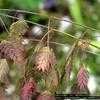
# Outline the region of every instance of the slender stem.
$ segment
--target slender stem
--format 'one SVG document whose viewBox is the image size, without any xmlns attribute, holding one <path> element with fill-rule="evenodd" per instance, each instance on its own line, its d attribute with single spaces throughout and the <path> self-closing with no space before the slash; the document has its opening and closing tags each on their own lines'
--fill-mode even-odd
<svg viewBox="0 0 100 100">
<path fill-rule="evenodd" d="M 83 38 L 87 31 L 87 30 L 82 34 L 81 35 L 74 43 L 69 51 L 69 53 L 67 55 L 65 65 L 62 69 L 62 73 L 59 84 L 62 84 L 63 79 L 66 73 L 65 69 L 66 65 L 67 64 L 69 59 L 72 55 L 77 45 L 78 41 L 82 38 Z"/>
<path fill-rule="evenodd" d="M 50 30 L 50 26 L 51 22 L 50 24 L 51 18 L 49 18 L 48 25 L 48 31 Z M 49 46 L 49 41 L 50 39 L 49 34 L 48 32 L 47 44 L 48 48 Z"/>
<path fill-rule="evenodd" d="M 68 61 L 74 50 L 76 46 L 78 41 L 75 41 L 75 42 L 70 49 L 68 55 L 67 54 L 66 61 L 64 67 L 62 71 L 62 73 L 59 84 L 61 84 L 65 75 L 66 71 L 65 73 L 65 68 Z"/>
<path fill-rule="evenodd" d="M 87 29 L 93 30 L 94 31 L 98 31 L 96 30 L 100 31 L 100 30 L 96 29 L 92 27 L 87 26 L 85 25 L 79 24 L 75 22 L 67 20 L 63 20 L 60 18 L 54 16 L 53 18 L 57 20 L 64 21 L 71 23 L 75 25 L 83 27 Z"/>
<path fill-rule="evenodd" d="M 41 43 L 43 40 L 52 30 L 49 30 L 42 38 L 39 43 Z"/>
<path fill-rule="evenodd" d="M 90 45 L 98 49 L 100 49 L 100 47 L 97 46 L 91 43 L 89 43 Z"/>
<path fill-rule="evenodd" d="M 66 45 L 58 42 L 50 41 L 51 44 L 61 45 L 62 46 L 66 46 Z M 30 39 L 28 40 L 35 41 L 39 42 L 41 40 L 37 39 Z"/>
<path fill-rule="evenodd" d="M 7 33 L 9 34 L 9 32 L 4 22 L 0 16 L 1 23 L 3 24 L 3 25 Z"/>
<path fill-rule="evenodd" d="M 63 44 L 58 42 L 50 41 L 50 44 L 53 44 L 61 46 L 66 46 L 66 44 Z M 99 54 L 97 54 L 88 50 L 85 50 L 85 52 L 93 54 L 99 56 Z M 37 39 L 30 39 L 28 40 L 35 42 L 33 41 L 39 42 L 41 40 Z"/>
<path fill-rule="evenodd" d="M 23 10 L 11 9 L 0 9 L 0 11 L 4 11 L 15 12 L 25 13 L 30 14 L 41 16 L 41 14 L 34 12 Z"/>
<path fill-rule="evenodd" d="M 52 28 L 53 31 L 58 32 L 65 34 L 70 37 L 75 38 L 73 39 L 80 40 L 78 38 L 68 33 L 59 31 L 59 30 Z M 47 28 L 48 30 L 48 27 L 44 25 L 39 24 L 28 20 L 25 20 L 26 22 L 40 26 L 44 28 Z M 5 16 L 10 18 L 19 19 L 19 18 L 12 16 L 0 13 L 1 16 Z M 96 48 L 100 49 L 100 47 L 94 45 L 90 43 L 88 43 Z"/>
<path fill-rule="evenodd" d="M 20 12 L 30 14 L 41 16 L 45 16 L 45 17 L 49 18 L 51 17 L 47 15 L 43 15 L 39 13 L 29 11 L 23 10 L 10 9 L 0 9 L 2 11 L 7 11 L 12 12 L 12 11 L 16 12 Z M 96 29 L 95 28 L 84 25 L 71 21 L 67 20 L 63 20 L 59 17 L 54 16 L 53 18 L 52 16 L 53 19 L 58 20 L 65 21 L 76 25 L 79 26 L 86 28 L 91 30 L 100 31 L 100 30 Z"/>
<path fill-rule="evenodd" d="M 27 20 L 24 20 L 27 22 L 31 24 L 34 24 L 40 26 L 44 28 L 49 28 L 47 26 L 40 24 Z M 19 19 L 20 18 L 9 15 L 1 13 L 0 14 L 2 16 L 3 16 L 15 19 Z"/>
<path fill-rule="evenodd" d="M 64 32 L 62 32 L 56 29 L 52 29 L 53 31 L 62 33 L 67 35 L 68 36 L 77 40 L 78 38 L 68 33 Z"/>
</svg>

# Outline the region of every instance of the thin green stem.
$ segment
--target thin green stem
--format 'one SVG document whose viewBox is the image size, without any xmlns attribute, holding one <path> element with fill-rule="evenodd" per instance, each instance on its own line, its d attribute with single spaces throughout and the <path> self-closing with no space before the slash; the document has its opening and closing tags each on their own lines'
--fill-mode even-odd
<svg viewBox="0 0 100 100">
<path fill-rule="evenodd" d="M 23 10 L 10 9 L 0 9 L 0 11 L 4 11 L 15 12 L 25 13 L 30 14 L 41 16 L 41 14 L 34 12 Z"/>
<path fill-rule="evenodd" d="M 44 17 L 50 18 L 50 16 L 46 15 L 43 15 L 39 13 L 29 11 L 23 10 L 10 9 L 0 9 L 2 11 L 7 11 L 12 12 L 12 11 L 16 12 L 20 12 L 30 14 L 41 16 L 46 16 Z M 100 30 L 96 29 L 95 28 L 84 25 L 71 21 L 67 20 L 62 20 L 61 18 L 54 16 L 52 18 L 56 20 L 59 20 L 68 22 L 76 25 L 79 26 L 86 28 L 91 30 L 100 31 Z"/>
<path fill-rule="evenodd" d="M 81 40 L 76 37 L 68 33 L 59 31 L 59 30 L 52 28 L 53 31 L 62 33 L 67 35 L 68 36 L 73 38 L 77 40 Z M 44 28 L 48 29 L 48 26 L 47 26 L 40 24 L 27 20 L 25 20 L 26 22 L 36 25 L 40 26 Z M 0 13 L 1 16 L 3 16 L 15 19 L 19 19 L 19 18 L 12 16 Z M 100 47 L 94 45 L 90 43 L 90 45 L 94 46 L 96 48 L 100 49 Z"/>
<path fill-rule="evenodd" d="M 65 46 L 67 45 L 62 43 L 51 41 L 50 40 L 50 44 L 53 44 L 61 46 Z M 85 52 L 90 53 L 95 55 L 100 56 L 100 55 L 88 50 L 85 50 Z M 35 42 L 39 42 L 40 40 L 41 39 L 36 39 L 32 38 L 34 39 L 30 38 L 29 40 Z"/>
<path fill-rule="evenodd" d="M 71 23 L 75 25 L 83 27 L 87 29 L 89 29 L 95 31 L 100 31 L 100 30 L 96 29 L 92 27 L 90 27 L 85 25 L 79 24 L 75 22 L 67 20 L 63 20 L 60 18 L 54 16 L 53 18 L 57 20 L 64 21 Z"/>
<path fill-rule="evenodd" d="M 40 24 L 27 20 L 24 20 L 27 22 L 31 24 L 32 24 L 43 27 L 43 28 L 47 28 L 47 26 Z M 17 20 L 21 19 L 10 15 L 9 15 L 1 13 L 0 14 L 2 16 L 7 17 L 15 19 L 19 19 Z"/>
<path fill-rule="evenodd" d="M 0 16 L 1 23 L 3 24 L 3 25 L 7 33 L 9 34 L 9 32 L 4 22 Z"/>
<path fill-rule="evenodd" d="M 98 49 L 100 49 L 100 47 L 97 46 L 91 43 L 89 43 L 90 45 Z"/>
</svg>

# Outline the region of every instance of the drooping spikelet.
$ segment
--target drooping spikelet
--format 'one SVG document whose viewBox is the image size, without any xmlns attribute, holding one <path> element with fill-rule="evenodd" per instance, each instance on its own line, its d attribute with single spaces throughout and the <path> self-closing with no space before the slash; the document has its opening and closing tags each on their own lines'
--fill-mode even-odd
<svg viewBox="0 0 100 100">
<path fill-rule="evenodd" d="M 27 31 L 28 27 L 27 23 L 23 20 L 18 20 L 18 21 L 13 23 L 10 27 L 10 34 L 8 35 L 13 36 L 15 37 L 16 35 L 16 37 L 22 35 Z"/>
<path fill-rule="evenodd" d="M 21 90 L 20 99 L 21 100 L 32 100 L 32 96 L 36 94 L 37 89 L 35 81 L 34 82 L 31 78 L 29 81 L 25 83 Z"/>
<path fill-rule="evenodd" d="M 50 91 L 51 92 L 57 91 L 56 90 L 59 82 L 59 78 L 57 72 L 53 67 L 50 72 L 50 74 L 49 72 L 47 76 L 46 74 L 45 85 L 46 85 L 46 89 Z"/>
<path fill-rule="evenodd" d="M 52 94 L 47 91 L 46 91 L 44 92 L 38 96 L 36 100 L 56 100 L 56 98 L 52 95 L 50 95 Z"/>
<path fill-rule="evenodd" d="M 78 74 L 77 75 L 77 79 L 75 83 L 75 85 L 74 83 L 72 87 L 71 88 L 71 94 L 77 95 L 81 94 L 84 95 L 82 94 L 86 95 L 89 95 L 90 93 L 87 86 L 88 82 L 88 77 L 89 79 L 87 70 L 83 67 L 82 66 L 79 70 Z"/>
<path fill-rule="evenodd" d="M 78 88 L 79 86 L 80 90 L 84 90 L 86 87 L 87 89 L 88 79 L 89 78 L 87 70 L 83 67 L 81 67 L 77 75 L 77 80 Z"/>
<path fill-rule="evenodd" d="M 54 54 L 53 50 L 48 47 L 44 47 L 42 48 L 38 51 L 36 55 L 35 64 L 38 70 L 41 70 L 43 72 L 48 72 L 56 63 L 56 58 Z"/>
<path fill-rule="evenodd" d="M 5 41 L 3 43 L 3 40 L 1 44 L 0 42 L 0 58 L 3 58 L 12 60 L 17 64 L 24 64 L 26 55 L 26 53 L 23 45 L 22 45 L 18 42 L 19 43 L 14 42 L 16 43 L 13 42 Z"/>
<path fill-rule="evenodd" d="M 4 82 L 6 78 L 9 71 L 9 67 L 7 63 L 6 59 L 0 59 L 0 81 Z"/>
</svg>

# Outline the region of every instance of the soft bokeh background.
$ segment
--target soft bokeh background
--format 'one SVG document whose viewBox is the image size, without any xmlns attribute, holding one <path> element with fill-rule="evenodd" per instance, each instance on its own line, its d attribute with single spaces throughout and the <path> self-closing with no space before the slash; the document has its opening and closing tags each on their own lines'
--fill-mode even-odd
<svg viewBox="0 0 100 100">
<path fill-rule="evenodd" d="M 52 19 L 52 25 L 50 26 L 57 28 L 59 31 L 66 32 L 77 37 L 78 37 L 86 31 L 86 37 L 88 40 L 89 38 L 91 43 L 99 47 L 99 48 L 93 47 L 94 46 L 89 46 L 89 48 L 86 52 L 86 57 L 85 61 L 84 61 L 88 71 L 89 71 L 89 81 L 88 86 L 91 93 L 91 94 L 96 95 L 100 95 L 100 4 L 100 0 L 0 0 L 0 9 L 5 9 L 5 8 L 10 9 L 17 9 L 29 11 L 36 12 L 40 14 L 44 15 L 44 16 L 32 15 L 32 14 L 21 13 L 14 11 L 15 12 L 2 11 L 0 10 L 0 16 L 4 22 L 7 28 L 9 29 L 10 24 L 15 21 L 17 20 L 10 18 L 9 18 L 6 16 L 2 16 L 2 13 L 6 15 L 9 15 L 24 19 L 37 23 L 44 25 L 47 25 L 48 23 L 48 19 L 45 15 L 49 15 L 56 16 L 63 20 L 66 20 L 76 22 L 74 23 L 73 23 L 57 20 Z M 70 47 L 73 44 L 74 40 L 74 39 L 70 37 L 65 34 L 59 32 L 57 32 L 56 31 L 51 40 L 52 41 L 58 42 L 63 44 L 65 45 L 58 45 L 52 44 L 52 47 L 56 46 L 55 47 L 55 52 L 57 56 L 58 62 L 58 67 L 62 66 L 65 58 Z M 39 39 L 43 34 L 46 30 L 40 26 L 31 24 L 29 24 L 30 28 L 29 32 L 26 35 L 26 37 L 32 37 L 36 39 Z M 3 40 L 7 35 L 7 33 L 4 27 L 2 22 L 0 20 L 0 40 Z M 74 79 L 78 69 L 79 58 L 77 58 L 77 63 L 74 64 L 74 70 L 71 76 L 72 80 Z M 95 28 L 95 30 L 89 29 L 88 28 L 88 31 L 86 27 L 82 27 L 79 25 L 74 24 L 77 23 L 82 25 L 86 25 L 92 28 Z M 12 84 L 7 91 L 8 91 L 8 95 L 9 93 L 14 91 L 14 85 Z M 14 70 L 11 73 L 11 75 L 14 75 L 16 79 L 17 77 L 17 76 Z M 64 92 L 69 91 L 67 88 Z"/>
</svg>

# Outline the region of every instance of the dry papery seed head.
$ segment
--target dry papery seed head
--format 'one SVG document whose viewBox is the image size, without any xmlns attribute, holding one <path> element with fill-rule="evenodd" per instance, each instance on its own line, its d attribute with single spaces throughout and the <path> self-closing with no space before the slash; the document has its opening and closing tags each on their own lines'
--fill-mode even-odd
<svg viewBox="0 0 100 100">
<path fill-rule="evenodd" d="M 26 20 L 18 20 L 18 21 L 13 23 L 10 27 L 10 34 L 8 35 L 13 36 L 25 35 L 23 34 L 28 30 L 28 26 L 26 22 L 24 21 Z"/>
<path fill-rule="evenodd" d="M 41 93 L 37 98 L 36 100 L 56 100 L 56 98 L 52 95 L 51 94 L 49 91 L 44 91 L 46 92 Z"/>
<path fill-rule="evenodd" d="M 31 77 L 30 80 L 26 82 L 22 88 L 21 89 L 20 99 L 23 100 L 32 100 L 32 96 L 36 94 L 37 90 L 37 87 L 35 82 Z"/>
<path fill-rule="evenodd" d="M 87 40 L 80 40 L 78 43 L 79 48 L 83 50 L 87 49 L 89 46 L 89 42 L 91 41 Z"/>
<path fill-rule="evenodd" d="M 89 77 L 88 74 L 87 70 L 83 67 L 82 66 L 79 70 L 78 74 L 77 75 L 77 81 L 78 87 L 81 89 L 79 90 L 83 90 L 87 88 L 88 80 Z"/>
<path fill-rule="evenodd" d="M 0 58 L 3 58 L 13 60 L 14 62 L 15 63 L 21 65 L 19 64 L 24 64 L 25 62 L 26 53 L 25 50 L 24 46 L 19 43 L 14 42 L 16 43 L 8 41 L 2 41 L 0 44 Z"/>
<path fill-rule="evenodd" d="M 37 52 L 35 60 L 35 64 L 38 70 L 42 70 L 40 71 L 45 72 L 51 71 L 50 70 L 56 63 L 56 58 L 54 54 L 53 50 L 48 47 L 43 47 Z"/>
<path fill-rule="evenodd" d="M 46 75 L 45 83 L 46 87 L 46 89 L 48 89 L 51 93 L 52 91 L 52 93 L 56 91 L 59 81 L 59 78 L 57 72 L 53 67 L 52 69 L 48 75 Z"/>
<path fill-rule="evenodd" d="M 7 62 L 6 59 L 0 59 L 0 81 L 3 82 L 4 82 L 6 78 L 9 71 L 9 67 Z"/>
</svg>

